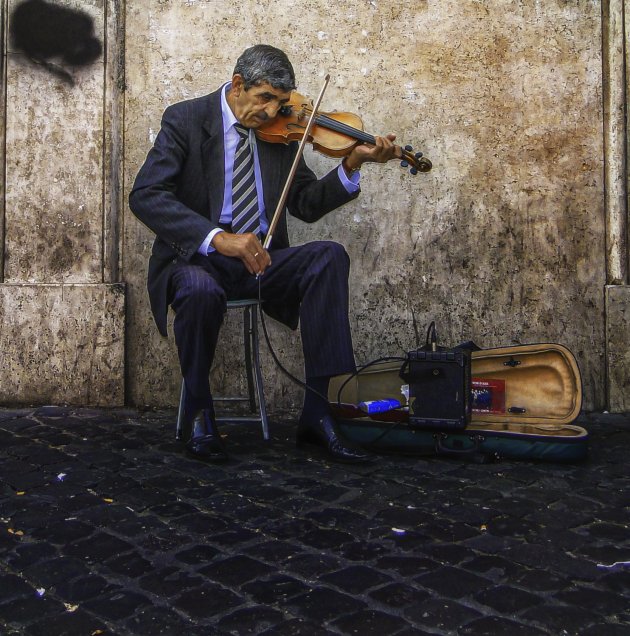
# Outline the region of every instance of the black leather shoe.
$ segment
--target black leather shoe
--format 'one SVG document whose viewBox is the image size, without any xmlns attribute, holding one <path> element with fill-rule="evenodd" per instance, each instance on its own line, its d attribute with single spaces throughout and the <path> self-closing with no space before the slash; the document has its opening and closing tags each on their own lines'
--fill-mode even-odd
<svg viewBox="0 0 630 636">
<path fill-rule="evenodd" d="M 301 418 L 298 427 L 296 437 L 297 446 L 299 447 L 310 444 L 325 448 L 330 459 L 341 462 L 350 463 L 361 463 L 373 460 L 376 456 L 362 448 L 345 439 L 338 430 L 335 420 L 331 415 L 326 415 L 315 423 L 304 423 Z"/>
<path fill-rule="evenodd" d="M 182 438 L 186 440 L 185 447 L 185 453 L 190 457 L 202 461 L 214 462 L 227 461 L 229 457 L 226 451 L 217 428 L 216 423 L 209 409 L 199 410 L 192 418 L 185 418 L 182 424 Z"/>
</svg>

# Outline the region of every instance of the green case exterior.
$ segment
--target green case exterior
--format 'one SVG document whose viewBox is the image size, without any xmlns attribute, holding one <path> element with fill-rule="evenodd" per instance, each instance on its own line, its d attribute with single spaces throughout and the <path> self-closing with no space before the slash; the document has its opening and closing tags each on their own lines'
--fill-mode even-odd
<svg viewBox="0 0 630 636">
<path fill-rule="evenodd" d="M 340 429 L 347 438 L 376 452 L 418 456 L 446 456 L 477 461 L 507 459 L 558 462 L 576 462 L 584 460 L 588 453 L 588 432 L 580 426 L 566 425 L 560 430 L 556 427 L 547 431 L 533 427 L 524 428 L 512 425 L 504 430 L 480 428 L 473 425 L 464 431 L 455 432 L 449 431 L 438 432 L 411 428 L 404 422 L 383 422 L 360 418 L 352 419 L 338 418 Z"/>
</svg>

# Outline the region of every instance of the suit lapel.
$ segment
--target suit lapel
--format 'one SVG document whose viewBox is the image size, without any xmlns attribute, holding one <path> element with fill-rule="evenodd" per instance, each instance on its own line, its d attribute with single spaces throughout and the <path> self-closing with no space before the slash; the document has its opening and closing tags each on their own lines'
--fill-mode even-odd
<svg viewBox="0 0 630 636">
<path fill-rule="evenodd" d="M 268 221 L 271 223 L 281 192 L 281 187 L 279 186 L 280 174 L 280 168 L 277 155 L 275 145 L 257 140 L 257 148 L 263 186 L 265 210 Z"/>
<path fill-rule="evenodd" d="M 206 118 L 202 125 L 201 157 L 203 174 L 207 189 L 210 212 L 210 217 L 213 222 L 218 223 L 223 203 L 225 182 L 224 171 L 224 148 L 223 125 L 220 102 L 221 96 L 221 90 L 208 95 L 208 106 Z"/>
</svg>

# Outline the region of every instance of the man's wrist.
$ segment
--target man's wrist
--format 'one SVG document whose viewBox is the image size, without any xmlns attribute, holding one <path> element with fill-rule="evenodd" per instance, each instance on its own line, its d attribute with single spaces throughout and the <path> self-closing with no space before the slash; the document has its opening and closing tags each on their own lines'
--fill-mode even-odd
<svg viewBox="0 0 630 636">
<path fill-rule="evenodd" d="M 347 176 L 350 177 L 355 173 L 360 170 L 360 166 L 355 166 L 349 161 L 348 157 L 344 157 L 342 161 L 342 166 Z"/>
<path fill-rule="evenodd" d="M 207 253 L 210 253 L 216 250 L 215 239 L 218 235 L 225 231 L 221 228 L 215 228 L 209 233 L 208 238 L 209 240 L 207 246 Z"/>
</svg>

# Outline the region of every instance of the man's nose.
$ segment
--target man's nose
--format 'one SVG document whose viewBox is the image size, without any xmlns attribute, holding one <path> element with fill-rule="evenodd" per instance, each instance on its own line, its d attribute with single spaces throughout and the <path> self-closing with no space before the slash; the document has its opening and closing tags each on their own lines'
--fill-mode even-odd
<svg viewBox="0 0 630 636">
<path fill-rule="evenodd" d="M 268 118 L 272 119 L 275 118 L 280 108 L 280 104 L 278 103 L 268 103 L 264 109 L 264 111 Z"/>
</svg>

